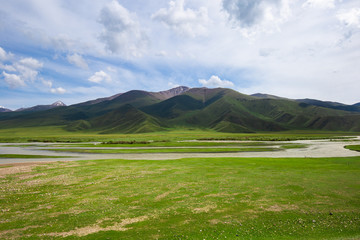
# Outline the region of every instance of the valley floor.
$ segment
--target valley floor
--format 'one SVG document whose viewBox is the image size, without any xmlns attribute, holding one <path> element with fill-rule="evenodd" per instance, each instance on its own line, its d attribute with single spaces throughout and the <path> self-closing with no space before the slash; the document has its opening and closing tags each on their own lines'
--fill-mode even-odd
<svg viewBox="0 0 360 240">
<path fill-rule="evenodd" d="M 344 145 L 359 145 L 360 137 L 350 139 L 246 142 L 230 141 L 207 142 L 186 141 L 179 144 L 163 142 L 134 147 L 93 143 L 35 143 L 23 144 L 5 143 L 0 145 L 0 239 L 212 239 L 360 239 L 360 152 L 345 149 Z"/>
<path fill-rule="evenodd" d="M 200 158 L 205 157 L 221 158 L 224 157 L 254 157 L 289 158 L 294 157 L 298 158 L 343 157 L 360 156 L 360 152 L 348 150 L 343 147 L 347 145 L 359 144 L 360 137 L 349 140 L 303 140 L 278 142 L 268 141 L 262 141 L 261 150 L 257 149 L 258 141 L 252 146 L 235 146 L 232 144 L 241 143 L 245 141 L 211 141 L 223 144 L 220 146 L 214 146 L 160 147 L 97 147 L 96 143 L 90 143 L 91 147 L 79 147 L 79 144 L 70 144 L 68 143 L 64 146 L 57 143 L 10 143 L 0 143 L 0 156 L 4 155 L 5 157 L 0 157 L 0 164 L 6 164 L 28 162 L 68 161 L 85 160 L 110 159 L 145 160 L 167 160 L 194 157 Z M 34 155 L 41 155 L 44 157 L 38 158 L 13 158 L 5 158 L 7 154 Z M 212 151 L 206 152 L 206 149 L 215 149 L 218 148 L 227 148 L 222 151 Z M 292 145 L 290 144 L 303 146 L 301 147 L 287 148 L 282 146 Z M 179 152 L 181 148 L 191 149 L 191 151 L 183 151 Z M 133 149 L 131 150 L 138 150 L 133 152 L 125 151 Z M 103 153 L 99 150 L 109 150 Z M 168 149 L 164 153 L 163 149 Z M 46 156 L 51 156 L 51 158 L 46 158 Z M 205 143 L 210 141 L 202 141 Z M 244 151 L 240 150 L 244 147 Z M 52 151 L 56 148 L 56 152 Z M 60 158 L 52 158 L 55 156 Z M 230 144 L 227 147 L 226 143 Z M 94 151 L 95 149 L 100 151 Z"/>
</svg>

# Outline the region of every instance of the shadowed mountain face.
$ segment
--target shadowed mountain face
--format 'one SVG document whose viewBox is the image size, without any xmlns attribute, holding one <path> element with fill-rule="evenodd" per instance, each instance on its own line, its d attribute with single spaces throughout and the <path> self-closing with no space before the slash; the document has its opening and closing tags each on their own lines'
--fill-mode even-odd
<svg viewBox="0 0 360 240">
<path fill-rule="evenodd" d="M 308 104 L 322 107 L 335 109 L 340 110 L 355 112 L 360 112 L 360 103 L 352 105 L 348 105 L 340 103 L 335 102 L 323 101 L 312 99 L 297 99 L 296 101 Z"/>
<path fill-rule="evenodd" d="M 52 109 L 39 112 L 0 113 L 0 128 L 25 127 L 52 125 L 60 125 L 69 131 L 94 131 L 102 133 L 135 133 L 161 131 L 171 128 L 183 127 L 207 129 L 211 129 L 222 132 L 242 132 L 275 131 L 298 129 L 309 129 L 339 131 L 360 131 L 360 113 L 356 110 L 358 106 L 310 100 L 293 100 L 264 94 L 252 96 L 242 94 L 231 89 L 217 88 L 213 89 L 178 87 L 167 91 L 157 92 L 150 92 L 135 90 L 105 98 L 95 100 L 66 107 Z"/>
<path fill-rule="evenodd" d="M 4 107 L 0 106 L 0 112 L 11 112 L 13 111 Z"/>
</svg>

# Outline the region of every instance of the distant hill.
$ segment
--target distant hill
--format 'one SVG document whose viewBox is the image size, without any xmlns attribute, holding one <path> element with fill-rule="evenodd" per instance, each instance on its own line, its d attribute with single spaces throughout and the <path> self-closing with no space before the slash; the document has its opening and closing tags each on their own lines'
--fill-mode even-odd
<svg viewBox="0 0 360 240">
<path fill-rule="evenodd" d="M 251 96 L 260 98 L 271 99 L 284 99 L 284 98 L 273 95 L 268 94 L 256 93 L 257 94 L 252 94 Z"/>
<path fill-rule="evenodd" d="M 95 131 L 101 133 L 137 133 L 159 131 L 163 131 L 169 128 L 173 129 L 179 127 L 209 129 L 222 132 L 246 132 L 296 130 L 360 131 L 360 114 L 357 110 L 358 106 L 307 99 L 293 100 L 265 94 L 246 95 L 230 89 L 220 88 L 199 88 L 177 87 L 167 91 L 153 92 L 134 90 L 106 98 L 92 100 L 87 102 L 59 108 L 54 107 L 48 110 L 0 113 L 0 128 L 44 126 L 62 126 L 69 131 Z"/>
<path fill-rule="evenodd" d="M 84 106 L 93 105 L 101 102 L 108 101 L 112 100 L 112 99 L 116 98 L 122 94 L 123 93 L 120 93 L 109 97 L 94 99 L 96 100 L 92 100 L 85 102 L 77 104 L 75 105 L 78 106 Z"/>
<path fill-rule="evenodd" d="M 316 106 L 320 106 L 322 107 L 336 109 L 340 110 L 356 112 L 360 112 L 360 104 L 348 105 L 336 102 L 324 101 L 317 100 L 313 99 L 297 99 L 296 101 Z"/>
<path fill-rule="evenodd" d="M 58 107 L 62 107 L 66 106 L 63 102 L 59 101 L 57 101 L 50 105 L 38 105 L 33 107 L 27 108 L 22 108 L 15 110 L 18 112 L 30 112 L 43 111 Z"/>
<path fill-rule="evenodd" d="M 13 111 L 2 106 L 0 106 L 0 112 L 11 112 Z"/>
</svg>

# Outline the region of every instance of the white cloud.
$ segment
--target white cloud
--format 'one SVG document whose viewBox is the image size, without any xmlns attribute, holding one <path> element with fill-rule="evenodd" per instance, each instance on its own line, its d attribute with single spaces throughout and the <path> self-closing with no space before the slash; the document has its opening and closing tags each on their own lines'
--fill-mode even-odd
<svg viewBox="0 0 360 240">
<path fill-rule="evenodd" d="M 111 80 L 111 76 L 104 72 L 105 71 L 100 71 L 98 72 L 97 72 L 87 80 L 91 81 L 89 82 L 99 83 L 103 81 L 105 81 L 110 82 Z"/>
<path fill-rule="evenodd" d="M 7 59 L 7 54 L 4 49 L 0 47 L 0 60 L 2 60 L 3 61 Z"/>
<path fill-rule="evenodd" d="M 34 82 L 39 74 L 38 69 L 43 67 L 43 63 L 35 59 L 30 57 L 31 58 L 24 58 L 16 62 L 12 65 L 1 65 L 0 63 L 0 68 L 10 72 L 14 72 L 14 74 L 9 74 L 3 71 L 2 75 L 3 75 L 5 80 L 10 87 L 13 88 L 26 86 L 26 82 L 31 81 L 29 82 Z"/>
<path fill-rule="evenodd" d="M 10 59 L 14 57 L 14 56 L 11 52 L 7 52 L 2 48 L 0 46 L 0 61 L 5 61 Z"/>
<path fill-rule="evenodd" d="M 307 0 L 303 5 L 303 7 L 319 8 L 323 9 L 330 8 L 335 8 L 335 0 Z"/>
<path fill-rule="evenodd" d="M 251 36 L 256 34 L 260 32 L 271 32 L 279 29 L 279 25 L 287 20 L 291 14 L 289 0 L 223 0 L 222 4 L 224 9 L 227 13 L 230 20 L 237 26 L 242 30 L 243 35 L 247 36 Z"/>
<path fill-rule="evenodd" d="M 20 78 L 21 77 L 15 74 L 9 74 L 3 71 L 2 74 L 4 77 L 5 82 L 12 88 L 14 88 L 26 86 L 26 84 L 24 80 Z"/>
<path fill-rule="evenodd" d="M 84 69 L 88 69 L 88 65 L 82 56 L 76 53 L 72 54 L 74 55 L 67 55 L 67 58 L 68 62 L 80 68 Z"/>
<path fill-rule="evenodd" d="M 339 11 L 337 15 L 336 16 L 340 22 L 341 22 L 347 26 L 352 27 L 356 27 L 360 28 L 360 8 L 351 8 L 353 9 Z"/>
<path fill-rule="evenodd" d="M 60 87 L 56 88 L 51 88 L 50 91 L 51 93 L 58 94 L 62 94 L 66 93 L 66 89 L 62 88 L 63 87 Z"/>
<path fill-rule="evenodd" d="M 43 63 L 35 59 L 30 57 L 31 58 L 26 58 L 22 59 L 14 64 L 14 68 L 20 73 L 22 79 L 34 82 L 39 73 L 38 69 L 43 67 Z"/>
<path fill-rule="evenodd" d="M 117 71 L 117 69 L 110 66 L 108 66 L 107 69 L 110 73 L 111 72 L 116 73 Z"/>
<path fill-rule="evenodd" d="M 37 69 L 43 67 L 43 63 L 42 63 L 35 59 L 30 57 L 31 58 L 24 58 L 19 61 L 19 65 L 20 64 L 29 68 L 33 69 Z"/>
<path fill-rule="evenodd" d="M 155 56 L 162 57 L 164 57 L 168 55 L 166 51 L 160 51 L 156 53 L 155 52 Z"/>
<path fill-rule="evenodd" d="M 233 87 L 234 85 L 231 81 L 225 80 L 221 80 L 218 76 L 212 75 L 209 80 L 201 79 L 199 79 L 199 83 L 203 85 L 201 86 L 208 87 L 225 87 L 223 88 L 229 87 Z"/>
<path fill-rule="evenodd" d="M 53 83 L 51 82 L 53 81 L 42 79 L 41 80 L 43 84 L 44 85 L 49 88 L 52 88 Z"/>
<path fill-rule="evenodd" d="M 136 14 L 130 12 L 115 0 L 105 6 L 101 11 L 99 21 L 103 26 L 104 28 L 100 38 L 105 44 L 107 49 L 114 53 L 120 54 L 124 57 L 139 57 L 143 55 L 147 47 L 148 42 L 147 37 L 141 28 L 139 23 L 138 23 Z"/>
<path fill-rule="evenodd" d="M 176 32 L 182 35 L 193 37 L 204 35 L 207 33 L 207 26 L 206 26 L 209 21 L 207 8 L 203 7 L 199 8 L 198 10 L 194 10 L 189 8 L 184 9 L 184 0 L 169 1 L 169 8 L 162 8 L 152 15 L 152 19 L 159 21 L 163 23 L 167 26 L 172 29 Z"/>
<path fill-rule="evenodd" d="M 16 70 L 14 66 L 10 65 L 6 65 L 0 64 L 0 69 L 3 69 L 9 72 L 15 72 Z"/>
</svg>

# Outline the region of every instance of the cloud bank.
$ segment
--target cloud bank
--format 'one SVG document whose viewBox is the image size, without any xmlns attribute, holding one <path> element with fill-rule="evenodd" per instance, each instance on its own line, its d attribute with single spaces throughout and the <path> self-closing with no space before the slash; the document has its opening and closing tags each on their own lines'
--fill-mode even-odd
<svg viewBox="0 0 360 240">
<path fill-rule="evenodd" d="M 106 47 L 110 52 L 120 54 L 125 57 L 141 57 L 146 50 L 147 46 L 147 38 L 145 34 L 142 30 L 138 21 L 135 13 L 132 13 L 125 8 L 115 0 L 103 7 L 100 13 L 99 21 L 103 26 L 103 31 L 100 36 L 100 39 L 104 42 Z"/>
<path fill-rule="evenodd" d="M 209 21 L 207 8 L 202 7 L 197 10 L 184 7 L 185 1 L 181 0 L 169 1 L 169 8 L 162 8 L 152 15 L 151 18 L 157 21 L 161 22 L 174 31 L 178 34 L 191 37 L 195 37 L 207 34 L 207 25 Z"/>
</svg>

